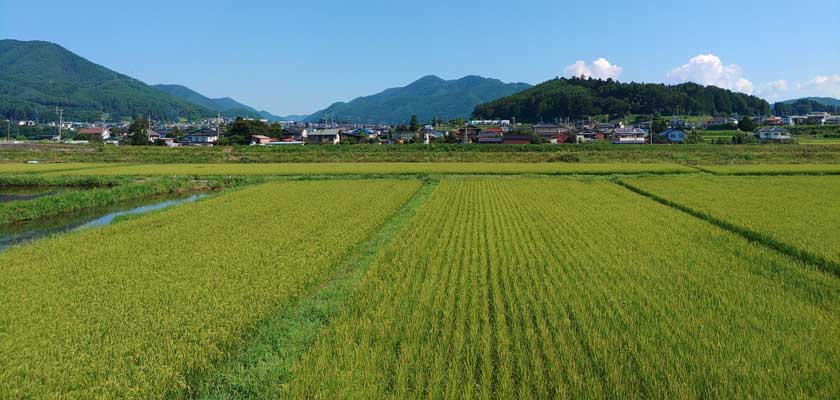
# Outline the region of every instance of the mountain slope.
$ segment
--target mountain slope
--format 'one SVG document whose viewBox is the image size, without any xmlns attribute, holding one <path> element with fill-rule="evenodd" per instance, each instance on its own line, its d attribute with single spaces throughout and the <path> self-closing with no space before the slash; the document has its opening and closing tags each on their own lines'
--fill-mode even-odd
<svg viewBox="0 0 840 400">
<path fill-rule="evenodd" d="M 258 111 L 257 109 L 241 103 L 229 97 L 217 98 L 209 98 L 185 86 L 173 84 L 159 84 L 152 87 L 176 97 L 205 107 L 222 114 L 223 116 L 232 118 L 237 117 L 241 117 L 261 119 L 267 119 L 271 121 L 279 120 L 282 118 L 265 111 Z"/>
<path fill-rule="evenodd" d="M 618 115 L 658 113 L 666 115 L 684 114 L 703 115 L 736 114 L 751 115 L 768 114 L 770 109 L 769 103 L 759 98 L 711 86 L 707 87 L 693 83 L 687 83 L 671 86 L 660 84 L 621 83 L 610 80 L 568 78 L 559 78 L 548 81 L 517 94 L 477 106 L 474 111 L 473 116 L 488 118 L 509 118 L 516 117 L 518 121 L 531 122 L 548 121 L 565 118 L 581 118 L 605 114 Z"/>
<path fill-rule="evenodd" d="M 308 117 L 307 121 L 319 121 L 327 115 L 329 119 L 352 121 L 397 123 L 408 122 L 412 114 L 416 114 L 421 121 L 427 121 L 437 117 L 443 120 L 469 116 L 476 105 L 488 101 L 513 94 L 528 88 L 530 85 L 522 83 L 504 83 L 498 80 L 474 76 L 469 76 L 455 80 L 444 80 L 435 76 L 426 76 L 404 87 L 388 89 L 378 94 L 358 98 L 347 103 L 339 102 L 324 110 L 315 113 Z"/>
<path fill-rule="evenodd" d="M 103 113 L 109 113 L 112 119 L 151 114 L 154 118 L 173 119 L 180 117 L 194 118 L 215 115 L 208 108 L 188 102 L 157 90 L 140 81 L 93 63 L 53 43 L 37 41 L 0 40 L 0 115 L 17 119 L 32 119 L 55 120 L 55 106 L 63 107 L 66 120 L 98 120 Z"/>
<path fill-rule="evenodd" d="M 780 102 L 786 104 L 793 104 L 804 100 L 817 102 L 823 105 L 828 106 L 840 107 L 840 99 L 833 98 L 829 97 L 807 97 L 805 98 L 788 100 Z"/>
<path fill-rule="evenodd" d="M 784 116 L 801 115 L 805 115 L 812 112 L 823 112 L 836 113 L 840 112 L 840 100 L 824 97 L 809 97 L 799 99 L 789 100 L 782 102 L 774 103 L 774 112 L 778 115 Z"/>
</svg>

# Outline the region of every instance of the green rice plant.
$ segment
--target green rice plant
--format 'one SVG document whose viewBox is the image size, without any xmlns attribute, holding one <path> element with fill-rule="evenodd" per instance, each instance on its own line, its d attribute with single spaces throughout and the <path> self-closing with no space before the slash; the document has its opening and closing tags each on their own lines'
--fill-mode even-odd
<svg viewBox="0 0 840 400">
<path fill-rule="evenodd" d="M 420 187 L 419 181 L 379 181 L 275 182 L 236 191 L 109 226 L 38 241 L 0 254 L 0 398 L 160 398 L 185 395 L 187 377 L 212 368 L 214 361 L 235 350 L 252 326 L 278 307 L 308 293 L 333 273 L 350 248 L 371 234 Z"/>
<path fill-rule="evenodd" d="M 624 180 L 627 184 L 665 200 L 687 208 L 709 218 L 731 225 L 731 229 L 790 254 L 821 265 L 840 274 L 840 236 L 838 230 L 840 221 L 840 176 L 778 176 L 728 177 L 695 176 L 693 177 L 670 177 L 666 179 L 651 177 Z"/>
<path fill-rule="evenodd" d="M 716 174 L 725 175 L 840 175 L 840 164 L 755 164 L 751 165 L 724 165 L 702 166 L 702 169 Z"/>
<path fill-rule="evenodd" d="M 445 179 L 408 226 L 386 247 L 355 290 L 344 310 L 296 365 L 288 392 L 291 398 L 502 398 L 836 398 L 840 394 L 840 280 L 714 226 L 605 181 L 582 182 L 569 179 L 462 179 Z"/>
<path fill-rule="evenodd" d="M 99 168 L 107 166 L 109 164 L 99 163 L 79 163 L 75 162 L 65 163 L 39 163 L 35 164 L 21 163 L 7 163 L 0 163 L 0 174 L 17 174 L 36 173 L 79 170 Z"/>
<path fill-rule="evenodd" d="M 262 164 L 175 164 L 117 165 L 104 169 L 94 169 L 57 172 L 61 175 L 119 175 L 142 176 L 168 175 L 189 176 L 250 175 L 363 175 L 369 174 L 388 175 L 442 174 L 592 174 L 596 175 L 654 173 L 663 174 L 697 172 L 692 168 L 682 165 L 667 163 L 517 163 L 436 163 L 432 162 L 400 163 L 381 162 L 383 163 L 358 162 L 354 163 L 284 163 Z"/>
</svg>

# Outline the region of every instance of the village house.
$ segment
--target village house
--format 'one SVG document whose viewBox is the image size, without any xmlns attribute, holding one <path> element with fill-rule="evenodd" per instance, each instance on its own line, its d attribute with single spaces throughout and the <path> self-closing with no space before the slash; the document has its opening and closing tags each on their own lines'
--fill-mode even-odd
<svg viewBox="0 0 840 400">
<path fill-rule="evenodd" d="M 83 136 L 89 140 L 102 141 L 111 138 L 111 133 L 109 129 L 104 127 L 94 127 L 92 128 L 83 128 L 78 131 L 79 135 Z"/>
<path fill-rule="evenodd" d="M 765 141 L 780 142 L 789 141 L 791 138 L 790 133 L 785 129 L 781 127 L 765 127 L 760 129 L 756 134 L 759 140 Z"/>
<path fill-rule="evenodd" d="M 579 131 L 576 135 L 576 143 L 587 143 L 605 139 L 605 134 L 589 129 Z"/>
<path fill-rule="evenodd" d="M 296 141 L 305 142 L 307 138 L 308 132 L 307 128 L 301 128 L 287 127 L 284 131 Z"/>
<path fill-rule="evenodd" d="M 620 129 L 615 129 L 612 135 L 612 144 L 645 144 L 646 142 L 647 132 L 639 128 L 618 128 Z"/>
<path fill-rule="evenodd" d="M 341 138 L 340 129 L 336 128 L 331 128 L 327 129 L 314 130 L 308 133 L 306 139 L 306 144 L 330 144 L 334 145 L 339 143 Z"/>
<path fill-rule="evenodd" d="M 218 142 L 219 136 L 215 131 L 209 130 L 205 130 L 189 134 L 184 136 L 181 142 L 188 145 L 193 145 L 212 146 Z"/>
<path fill-rule="evenodd" d="M 813 112 L 806 115 L 808 124 L 824 125 L 827 118 L 831 116 L 828 112 Z"/>
<path fill-rule="evenodd" d="M 253 135 L 251 138 L 251 145 L 266 145 L 275 140 L 275 139 L 272 138 L 267 136 L 261 135 Z"/>
<path fill-rule="evenodd" d="M 571 129 L 559 125 L 549 124 L 541 124 L 534 125 L 534 132 L 544 141 L 554 144 L 565 143 L 570 137 L 571 133 Z"/>
<path fill-rule="evenodd" d="M 686 131 L 679 129 L 675 129 L 671 128 L 661 132 L 659 134 L 660 137 L 664 138 L 673 143 L 682 143 L 685 139 L 687 135 Z"/>
<path fill-rule="evenodd" d="M 467 127 L 459 129 L 456 133 L 456 136 L 458 140 L 458 143 L 475 143 L 478 141 L 478 137 L 481 131 L 481 129 L 473 125 L 468 125 Z M 466 142 L 465 139 L 465 134 L 466 136 Z"/>
</svg>

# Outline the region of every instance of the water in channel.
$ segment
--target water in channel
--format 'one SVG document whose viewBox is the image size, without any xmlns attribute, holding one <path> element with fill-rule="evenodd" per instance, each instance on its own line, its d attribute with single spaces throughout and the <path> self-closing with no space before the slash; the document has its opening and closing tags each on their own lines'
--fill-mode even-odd
<svg viewBox="0 0 840 400">
<path fill-rule="evenodd" d="M 50 235 L 98 227 L 108 225 L 116 218 L 122 216 L 140 214 L 169 207 L 179 204 L 192 202 L 207 196 L 206 194 L 174 194 L 170 195 L 157 196 L 120 203 L 112 206 L 85 210 L 64 214 L 60 216 L 45 218 L 0 226 L 0 252 L 7 250 L 9 247 L 30 241 Z"/>
</svg>

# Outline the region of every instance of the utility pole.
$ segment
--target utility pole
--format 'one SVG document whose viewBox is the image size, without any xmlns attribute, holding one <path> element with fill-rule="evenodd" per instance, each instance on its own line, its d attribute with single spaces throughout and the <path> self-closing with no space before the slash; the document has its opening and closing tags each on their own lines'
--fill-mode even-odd
<svg viewBox="0 0 840 400">
<path fill-rule="evenodd" d="M 58 128 L 58 139 L 59 143 L 61 141 L 61 137 L 63 121 L 63 109 L 58 107 L 56 107 L 56 111 L 59 117 Z"/>
<path fill-rule="evenodd" d="M 10 136 L 11 120 L 9 119 L 7 119 L 7 141 L 10 141 Z"/>
</svg>

